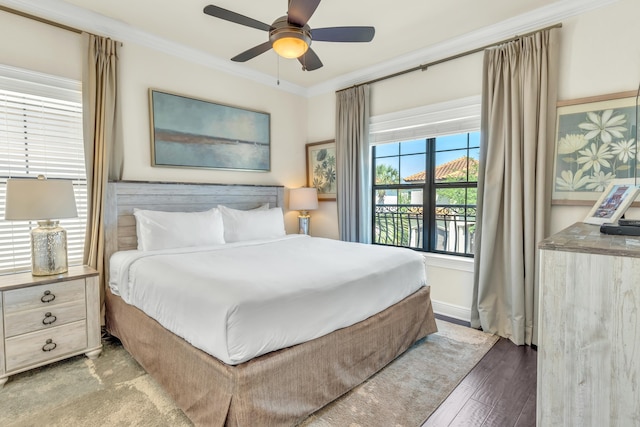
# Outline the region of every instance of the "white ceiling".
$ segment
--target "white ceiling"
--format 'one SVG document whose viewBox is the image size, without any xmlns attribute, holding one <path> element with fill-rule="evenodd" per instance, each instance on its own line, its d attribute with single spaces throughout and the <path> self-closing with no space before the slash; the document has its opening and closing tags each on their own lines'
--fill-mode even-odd
<svg viewBox="0 0 640 427">
<path fill-rule="evenodd" d="M 309 72 L 302 71 L 297 60 L 279 59 L 272 50 L 242 64 L 232 63 L 229 58 L 269 39 L 266 32 L 232 23 L 204 14 L 202 9 L 208 4 L 213 4 L 269 24 L 286 13 L 287 0 L 0 0 L 0 4 L 101 35 L 106 35 L 124 42 L 135 41 L 227 71 L 265 82 L 275 81 L 279 74 L 283 89 L 306 94 L 331 90 L 438 59 L 558 22 L 565 18 L 617 0 L 397 0 L 393 1 L 369 0 L 323 0 L 309 21 L 311 28 L 357 25 L 374 26 L 377 32 L 371 43 L 313 43 L 312 47 L 324 64 L 322 68 Z"/>
</svg>

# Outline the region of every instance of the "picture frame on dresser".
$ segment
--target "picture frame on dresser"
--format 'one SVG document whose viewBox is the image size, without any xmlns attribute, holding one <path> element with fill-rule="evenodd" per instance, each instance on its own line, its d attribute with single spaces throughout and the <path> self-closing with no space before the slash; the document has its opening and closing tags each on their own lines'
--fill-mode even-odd
<svg viewBox="0 0 640 427">
<path fill-rule="evenodd" d="M 621 179 L 623 180 L 612 180 L 600 197 L 596 202 L 583 222 L 590 224 L 600 225 L 607 223 L 615 223 L 619 220 L 635 199 L 640 189 L 635 185 L 633 180 Z"/>
</svg>

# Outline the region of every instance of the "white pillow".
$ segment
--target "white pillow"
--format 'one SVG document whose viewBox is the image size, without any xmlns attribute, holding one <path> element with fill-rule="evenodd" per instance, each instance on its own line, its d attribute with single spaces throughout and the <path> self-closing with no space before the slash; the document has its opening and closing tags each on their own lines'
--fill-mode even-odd
<svg viewBox="0 0 640 427">
<path fill-rule="evenodd" d="M 250 240 L 267 239 L 281 237 L 286 234 L 284 223 L 283 213 L 281 208 L 265 209 L 255 209 L 246 211 L 233 209 L 223 206 L 219 206 L 223 221 L 224 227 L 224 238 L 227 243 Z"/>
<path fill-rule="evenodd" d="M 225 244 L 224 231 L 221 212 L 216 207 L 207 211 L 199 212 L 170 212 L 134 209 L 134 215 L 136 219 L 136 228 L 138 243 L 138 250 L 145 251 L 187 247 Z"/>
</svg>

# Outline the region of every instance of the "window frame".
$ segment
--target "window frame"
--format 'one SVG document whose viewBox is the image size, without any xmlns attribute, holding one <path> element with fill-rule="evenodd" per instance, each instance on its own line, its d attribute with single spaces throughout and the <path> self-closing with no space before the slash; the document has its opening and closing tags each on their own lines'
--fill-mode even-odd
<svg viewBox="0 0 640 427">
<path fill-rule="evenodd" d="M 369 159 L 371 166 L 374 165 L 374 151 L 376 146 L 388 143 L 395 143 L 420 139 L 436 138 L 440 136 L 479 132 L 481 120 L 481 95 L 475 95 L 466 97 L 373 116 L 369 119 L 369 142 L 371 149 Z M 375 241 L 375 229 L 376 193 L 372 190 L 373 197 L 367 209 L 373 209 L 366 212 L 367 219 L 373 219 L 370 229 L 372 234 L 371 241 Z M 439 257 L 453 255 L 452 259 L 465 260 L 473 259 L 473 254 L 469 255 L 444 251 L 428 251 L 424 249 L 418 249 L 426 254 L 435 254 Z M 423 208 L 425 199 L 429 200 L 434 199 L 431 203 L 435 203 L 435 189 L 431 194 L 428 188 L 423 188 Z M 423 228 L 423 243 L 426 228 L 434 226 L 435 210 Z M 373 177 L 369 189 L 375 185 L 375 167 L 372 167 L 369 176 Z M 425 167 L 425 171 L 435 169 L 435 154 L 434 163 L 429 167 Z M 429 242 L 429 247 L 433 247 L 433 242 Z"/>
<path fill-rule="evenodd" d="M 398 145 L 398 154 L 376 157 L 376 150 L 381 144 L 373 146 L 371 151 L 372 177 L 371 193 L 372 199 L 371 226 L 372 240 L 373 244 L 404 247 L 423 252 L 460 257 L 474 258 L 473 252 L 456 252 L 438 249 L 437 244 L 436 226 L 437 216 L 435 212 L 437 207 L 436 196 L 438 189 L 457 188 L 464 189 L 477 188 L 477 181 L 469 181 L 469 168 L 467 167 L 465 181 L 453 182 L 435 182 L 436 157 L 438 153 L 461 150 L 458 148 L 436 150 L 437 137 L 419 138 L 424 141 L 425 147 L 424 153 L 425 157 L 425 177 L 424 182 L 415 184 L 407 183 L 402 183 L 402 176 L 397 184 L 376 184 L 376 171 L 379 159 L 398 158 L 399 164 L 402 157 L 412 155 L 411 153 L 402 154 L 401 143 L 410 141 L 395 141 Z M 422 190 L 423 198 L 421 207 L 422 211 L 422 224 L 421 237 L 422 245 L 417 247 L 376 242 L 376 218 L 378 214 L 377 191 L 382 190 L 398 190 L 398 199 L 401 190 L 411 190 L 413 189 Z M 463 132 L 466 136 L 466 153 L 465 157 L 469 158 L 470 150 L 477 148 L 471 146 L 471 134 L 478 131 Z M 465 214 L 471 205 L 465 203 Z M 396 202 L 396 208 L 401 205 Z M 475 207 L 477 217 L 477 204 Z M 465 218 L 465 231 L 467 221 Z"/>
</svg>

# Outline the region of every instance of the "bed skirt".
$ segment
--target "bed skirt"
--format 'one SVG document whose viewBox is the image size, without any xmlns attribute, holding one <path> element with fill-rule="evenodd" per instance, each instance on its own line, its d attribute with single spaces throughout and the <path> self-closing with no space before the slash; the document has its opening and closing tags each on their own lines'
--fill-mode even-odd
<svg viewBox="0 0 640 427">
<path fill-rule="evenodd" d="M 437 330 L 430 298 L 430 287 L 425 287 L 385 310 L 363 321 L 308 342 L 266 354 L 236 366 L 228 365 L 192 346 L 181 338 L 167 330 L 140 310 L 106 290 L 106 323 L 108 332 L 121 340 L 125 348 L 162 386 L 191 420 L 199 426 L 291 426 L 363 382 L 396 358 L 416 341 Z"/>
</svg>

